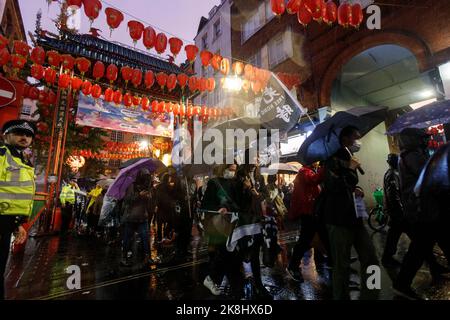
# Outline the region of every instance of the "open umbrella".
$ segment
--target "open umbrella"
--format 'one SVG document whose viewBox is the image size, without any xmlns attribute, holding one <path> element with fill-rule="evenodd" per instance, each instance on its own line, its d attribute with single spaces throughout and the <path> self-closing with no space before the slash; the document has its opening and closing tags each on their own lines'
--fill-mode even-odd
<svg viewBox="0 0 450 320">
<path fill-rule="evenodd" d="M 109 188 L 106 194 L 106 196 L 119 200 L 124 197 L 127 189 L 135 180 L 139 171 L 142 169 L 147 169 L 153 173 L 166 167 L 161 161 L 151 158 L 146 158 L 140 160 L 133 164 L 121 170 L 118 175 L 114 182 Z"/>
<path fill-rule="evenodd" d="M 108 188 L 115 180 L 113 179 L 102 179 L 98 181 L 97 180 L 97 185 L 98 185 L 104 189 Z"/>
<path fill-rule="evenodd" d="M 299 170 L 295 167 L 289 164 L 285 163 L 275 163 L 270 165 L 270 166 L 266 168 L 262 168 L 261 171 L 262 173 L 266 173 L 270 175 L 275 174 L 297 174 Z"/>
<path fill-rule="evenodd" d="M 303 143 L 297 155 L 298 161 L 304 165 L 309 165 L 318 161 L 322 161 L 327 159 L 339 150 L 340 146 L 339 139 L 339 135 L 342 129 L 348 126 L 353 126 L 357 128 L 362 136 L 366 135 L 371 130 L 385 120 L 387 107 L 372 106 L 368 107 L 358 107 L 345 111 L 338 112 L 333 116 L 317 126 L 309 137 Z"/>
<path fill-rule="evenodd" d="M 392 124 L 387 133 L 387 134 L 391 135 L 399 133 L 407 128 L 413 128 L 422 129 L 437 125 L 442 124 L 450 123 L 450 100 L 445 100 L 443 101 L 437 101 L 407 113 L 397 118 L 393 125 Z"/>
</svg>

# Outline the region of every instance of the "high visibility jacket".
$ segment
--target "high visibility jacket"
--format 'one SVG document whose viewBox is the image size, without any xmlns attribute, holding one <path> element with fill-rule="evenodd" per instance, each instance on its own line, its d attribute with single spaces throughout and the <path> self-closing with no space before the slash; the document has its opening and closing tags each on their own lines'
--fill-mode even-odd
<svg viewBox="0 0 450 320">
<path fill-rule="evenodd" d="M 63 205 L 67 204 L 65 203 L 74 204 L 76 199 L 75 196 L 75 189 L 74 189 L 69 185 L 65 185 L 62 189 L 60 195 L 60 200 Z"/>
<path fill-rule="evenodd" d="M 31 216 L 33 205 L 33 199 L 35 192 L 35 187 L 34 168 L 24 163 L 20 158 L 13 156 L 8 148 L 3 146 L 0 149 L 5 150 L 4 155 L 0 155 L 0 215 L 12 215 Z"/>
</svg>

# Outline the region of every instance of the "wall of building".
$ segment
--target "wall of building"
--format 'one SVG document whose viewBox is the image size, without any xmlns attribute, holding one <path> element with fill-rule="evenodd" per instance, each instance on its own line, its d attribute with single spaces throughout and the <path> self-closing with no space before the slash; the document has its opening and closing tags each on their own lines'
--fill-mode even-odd
<svg viewBox="0 0 450 320">
<path fill-rule="evenodd" d="M 0 0 L 0 15 L 1 19 L 0 28 L 0 32 L 10 40 L 11 47 L 13 40 L 22 40 L 26 41 L 26 37 L 21 14 L 19 5 L 17 0 Z"/>
</svg>

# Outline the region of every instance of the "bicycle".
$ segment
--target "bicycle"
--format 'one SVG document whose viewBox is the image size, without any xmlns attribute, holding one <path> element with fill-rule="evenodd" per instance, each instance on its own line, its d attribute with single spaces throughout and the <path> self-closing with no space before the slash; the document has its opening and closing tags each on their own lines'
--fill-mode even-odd
<svg viewBox="0 0 450 320">
<path fill-rule="evenodd" d="M 384 212 L 383 203 L 383 191 L 380 187 L 374 191 L 373 196 L 377 205 L 370 211 L 369 215 L 368 224 L 371 229 L 377 232 L 381 231 L 388 225 L 389 219 L 388 215 Z"/>
</svg>

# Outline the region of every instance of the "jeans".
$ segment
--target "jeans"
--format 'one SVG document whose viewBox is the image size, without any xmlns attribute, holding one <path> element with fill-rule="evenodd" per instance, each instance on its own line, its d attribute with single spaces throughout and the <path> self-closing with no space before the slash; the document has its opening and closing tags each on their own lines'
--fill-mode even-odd
<svg viewBox="0 0 450 320">
<path fill-rule="evenodd" d="M 131 222 L 125 222 L 123 229 L 123 252 L 125 256 L 129 250 L 130 251 L 132 246 L 132 242 L 135 232 L 137 232 L 141 240 L 143 246 L 143 250 L 145 255 L 150 255 L 150 249 L 149 238 L 150 238 L 148 222 L 146 221 L 141 223 Z"/>
<path fill-rule="evenodd" d="M 73 215 L 73 204 L 66 203 L 65 207 L 63 208 L 61 208 L 61 233 L 64 234 L 69 230 Z"/>
<path fill-rule="evenodd" d="M 361 300 L 377 300 L 380 291 L 376 289 L 369 290 L 366 285 L 368 277 L 367 268 L 372 265 L 379 265 L 375 249 L 368 233 L 364 225 L 354 226 L 349 227 L 332 225 L 327 225 L 331 249 L 331 256 L 333 261 L 332 282 L 333 300 L 350 300 L 349 289 L 350 268 L 351 260 L 351 250 L 354 245 L 361 265 Z"/>
</svg>

